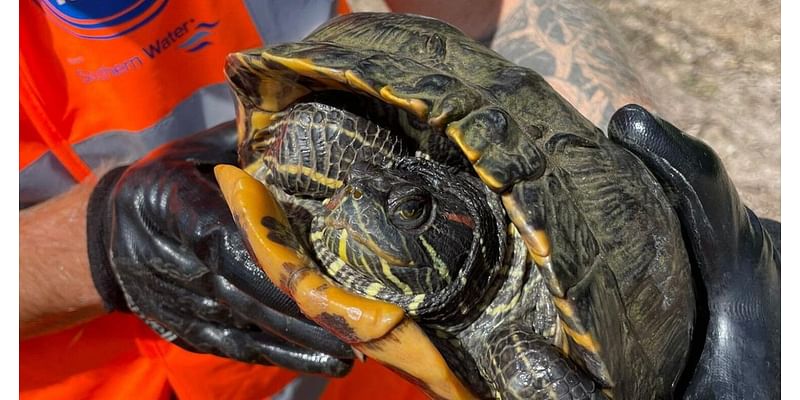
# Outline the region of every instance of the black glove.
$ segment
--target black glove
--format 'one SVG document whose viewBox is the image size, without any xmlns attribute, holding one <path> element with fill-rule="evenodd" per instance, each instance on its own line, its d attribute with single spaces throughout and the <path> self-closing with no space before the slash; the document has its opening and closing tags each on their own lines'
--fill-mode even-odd
<svg viewBox="0 0 800 400">
<path fill-rule="evenodd" d="M 670 124 L 654 116 L 638 105 L 629 105 L 616 112 L 609 124 L 609 136 L 641 159 L 661 183 L 672 201 L 680 219 L 693 265 L 699 304 L 693 342 L 693 358 L 689 360 L 679 397 L 694 399 L 720 398 L 741 399 L 780 398 L 780 255 L 755 214 L 743 205 L 718 156 L 708 145 L 685 134 Z"/>
<path fill-rule="evenodd" d="M 209 353 L 242 361 L 281 366 L 299 371 L 339 376 L 346 374 L 352 365 L 352 349 L 303 316 L 294 302 L 275 287 L 251 258 L 213 176 L 213 168 L 217 163 L 236 163 L 236 133 L 234 125 L 229 123 L 164 146 L 130 167 L 119 168 L 106 174 L 97 185 L 89 202 L 87 227 L 90 263 L 95 284 L 108 309 L 133 312 L 166 339 L 192 351 Z"/>
</svg>

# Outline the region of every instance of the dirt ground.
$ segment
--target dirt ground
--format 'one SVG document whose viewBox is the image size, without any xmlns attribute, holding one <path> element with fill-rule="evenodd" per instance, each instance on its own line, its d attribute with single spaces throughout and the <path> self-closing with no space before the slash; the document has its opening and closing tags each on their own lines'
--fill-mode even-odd
<svg viewBox="0 0 800 400">
<path fill-rule="evenodd" d="M 776 0 L 708 0 L 700 2 L 684 0 L 639 1 L 621 0 L 591 0 L 599 7 L 606 11 L 610 20 L 617 26 L 628 43 L 632 62 L 648 88 L 659 113 L 677 126 L 709 143 L 721 157 L 745 203 L 765 220 L 765 225 L 780 246 L 781 193 L 780 176 L 781 141 L 780 106 L 780 38 L 780 2 Z"/>
<path fill-rule="evenodd" d="M 682 0 L 640 1 L 620 0 L 591 0 L 608 13 L 608 17 L 619 29 L 628 43 L 634 67 L 642 76 L 661 115 L 686 131 L 708 142 L 722 158 L 745 202 L 762 217 L 780 221 L 780 2 L 776 0 L 708 0 L 701 2 Z"/>
</svg>

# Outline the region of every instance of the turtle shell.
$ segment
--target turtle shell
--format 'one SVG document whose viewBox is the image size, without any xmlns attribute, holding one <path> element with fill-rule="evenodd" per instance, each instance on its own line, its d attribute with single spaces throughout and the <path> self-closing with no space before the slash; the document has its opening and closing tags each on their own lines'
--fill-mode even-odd
<svg viewBox="0 0 800 400">
<path fill-rule="evenodd" d="M 506 211 L 522 236 L 530 254 L 544 278 L 558 312 L 565 339 L 562 352 L 590 372 L 612 397 L 669 396 L 682 372 L 689 350 L 695 306 L 688 258 L 682 241 L 679 223 L 660 186 L 639 160 L 612 142 L 559 95 L 534 71 L 515 65 L 449 25 L 433 19 L 410 15 L 365 13 L 345 15 L 326 23 L 301 41 L 232 54 L 227 59 L 226 74 L 236 94 L 241 163 L 252 174 L 260 165 L 252 140 L 272 122 L 274 115 L 308 94 L 323 91 L 347 91 L 398 107 L 452 140 L 469 161 L 478 177 L 491 189 L 501 194 Z M 379 303 L 363 305 L 367 311 Z"/>
</svg>

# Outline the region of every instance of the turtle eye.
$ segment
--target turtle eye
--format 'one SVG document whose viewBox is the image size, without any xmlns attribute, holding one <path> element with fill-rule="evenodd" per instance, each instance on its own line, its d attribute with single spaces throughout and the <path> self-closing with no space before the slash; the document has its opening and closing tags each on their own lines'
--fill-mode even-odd
<svg viewBox="0 0 800 400">
<path fill-rule="evenodd" d="M 417 218 L 423 213 L 423 209 L 414 205 L 410 205 L 406 204 L 402 209 L 398 210 L 398 213 L 401 218 L 405 220 L 412 220 Z"/>
<path fill-rule="evenodd" d="M 431 197 L 425 193 L 416 192 L 418 193 L 408 193 L 393 199 L 390 209 L 390 220 L 392 224 L 401 229 L 414 229 L 418 228 L 428 221 L 432 205 Z"/>
</svg>

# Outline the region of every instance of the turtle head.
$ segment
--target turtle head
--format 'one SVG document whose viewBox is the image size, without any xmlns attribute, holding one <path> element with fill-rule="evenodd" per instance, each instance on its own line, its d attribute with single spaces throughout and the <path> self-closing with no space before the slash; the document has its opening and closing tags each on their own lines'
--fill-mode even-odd
<svg viewBox="0 0 800 400">
<path fill-rule="evenodd" d="M 355 292 L 403 305 L 412 314 L 420 313 L 427 307 L 440 307 L 454 299 L 467 285 L 467 276 L 491 274 L 491 269 L 503 255 L 500 250 L 503 237 L 500 206 L 496 201 L 487 203 L 487 196 L 492 196 L 477 179 L 466 174 L 455 174 L 437 163 L 422 159 L 402 158 L 388 169 L 358 163 L 351 169 L 347 185 L 337 191 L 326 203 L 326 213 L 315 218 L 312 237 L 316 253 L 332 278 Z"/>
<path fill-rule="evenodd" d="M 330 211 L 325 217 L 327 247 L 342 260 L 366 274 L 375 276 L 382 284 L 407 294 L 427 293 L 441 289 L 450 283 L 468 256 L 475 229 L 473 218 L 465 204 L 459 201 L 459 190 L 439 190 L 426 177 L 407 170 L 382 169 L 366 164 L 357 164 L 351 172 L 347 185 L 330 199 L 326 206 Z"/>
</svg>

